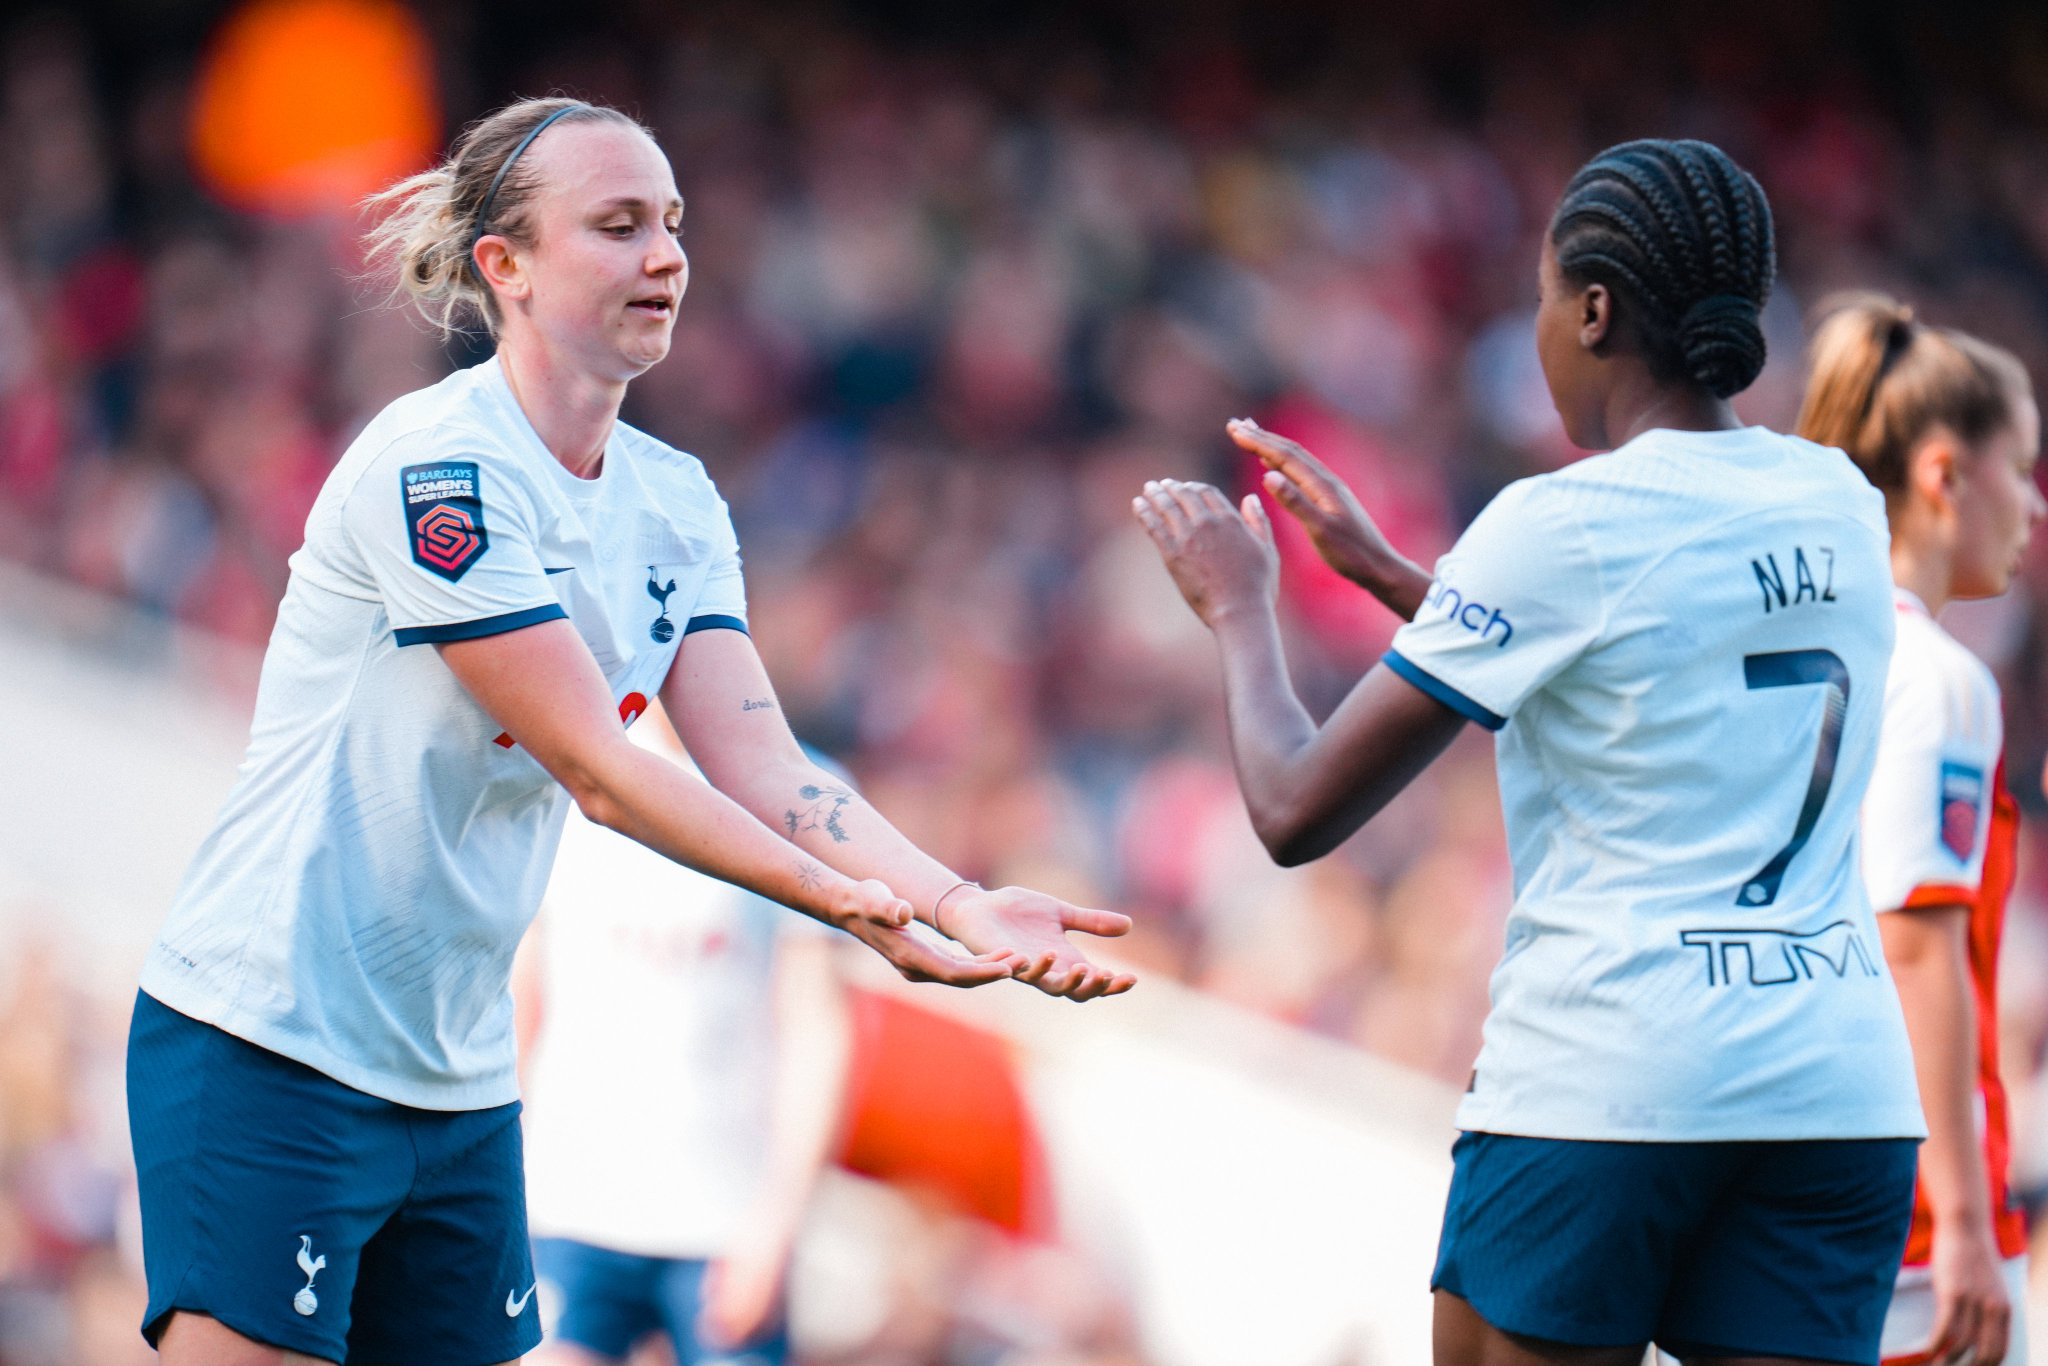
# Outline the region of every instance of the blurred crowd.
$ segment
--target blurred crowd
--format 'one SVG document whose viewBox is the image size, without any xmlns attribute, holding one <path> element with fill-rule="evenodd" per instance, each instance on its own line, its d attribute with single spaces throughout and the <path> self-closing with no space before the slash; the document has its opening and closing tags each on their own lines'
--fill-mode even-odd
<svg viewBox="0 0 2048 1366">
<path fill-rule="evenodd" d="M 561 90 L 621 105 L 654 128 L 678 171 L 692 275 L 669 359 L 634 384 L 628 420 L 701 457 L 733 507 L 747 561 L 753 632 L 797 730 L 850 765 L 880 809 L 967 875 L 1028 883 L 1137 915 L 1127 960 L 1457 1083 L 1471 1062 L 1510 889 L 1486 740 L 1476 734 L 1339 855 L 1296 873 L 1273 870 L 1250 835 L 1230 771 L 1210 648 L 1127 511 L 1141 481 L 1167 475 L 1252 487 L 1221 426 L 1240 413 L 1302 440 L 1350 479 L 1397 545 L 1427 565 L 1504 482 L 1569 460 L 1530 345 L 1537 245 L 1552 201 L 1579 161 L 1629 135 L 1710 137 L 1759 175 L 1777 210 L 1782 279 L 1767 317 L 1773 363 L 1739 405 L 1750 420 L 1785 426 L 1797 408 L 1804 317 L 1833 288 L 1877 285 L 2013 349 L 2048 382 L 2048 18 L 2021 9 L 1732 5 L 1690 12 L 1590 3 L 1554 16 L 1471 0 L 1367 19 L 1337 6 L 996 6 L 977 28 L 944 7 L 618 6 L 602 16 L 444 1 L 422 7 L 451 126 L 515 94 Z M 224 208 L 192 174 L 183 139 L 193 69 L 217 7 L 134 6 L 18 23 L 0 56 L 0 555 L 227 637 L 263 641 L 311 500 L 342 447 L 384 402 L 488 353 L 479 337 L 442 344 L 361 277 L 353 216 L 258 216 Z M 117 1202 L 93 1203 L 111 1153 L 52 1063 L 90 1023 L 19 972 L 0 1036 L 0 1363 L 36 1285 L 91 1297 Z M 2048 1128 L 2027 1105 L 2048 1035 L 2048 846 L 2041 778 L 2048 727 L 2048 545 L 2010 599 L 1956 617 L 2006 685 L 2011 782 L 2034 822 L 2008 944 L 2007 1053 L 2037 1184 L 2048 1183 Z M 1395 622 L 1285 537 L 1288 644 L 1311 709 L 1325 711 L 1384 648 Z M 957 1360 L 1024 1361 L 991 1347 Z"/>
</svg>

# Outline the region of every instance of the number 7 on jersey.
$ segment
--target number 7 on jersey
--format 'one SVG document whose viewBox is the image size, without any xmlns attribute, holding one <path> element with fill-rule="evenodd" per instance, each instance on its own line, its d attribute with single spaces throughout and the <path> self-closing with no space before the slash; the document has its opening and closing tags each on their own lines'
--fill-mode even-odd
<svg viewBox="0 0 2048 1366">
<path fill-rule="evenodd" d="M 1826 689 L 1821 725 L 1808 788 L 1790 840 L 1743 885 L 1736 899 L 1739 906 L 1767 906 L 1775 900 L 1790 862 L 1806 844 L 1818 820 L 1832 782 L 1841 742 L 1851 682 L 1845 663 L 1832 650 L 1814 649 L 1746 655 L 1743 662 L 1746 686 L 1749 690 L 1806 685 L 1822 686 Z"/>
</svg>

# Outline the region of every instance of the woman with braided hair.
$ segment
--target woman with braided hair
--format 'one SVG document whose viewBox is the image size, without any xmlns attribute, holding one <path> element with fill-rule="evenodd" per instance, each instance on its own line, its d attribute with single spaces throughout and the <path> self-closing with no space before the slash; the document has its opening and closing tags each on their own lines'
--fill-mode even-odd
<svg viewBox="0 0 2048 1366">
<path fill-rule="evenodd" d="M 1344 486 L 1299 446 L 1240 419 L 1229 435 L 1265 463 L 1264 488 L 1304 524 L 1325 559 L 1406 619 L 1387 655 L 1320 726 L 1293 694 L 1274 617 L 1278 558 L 1256 494 L 1236 509 L 1213 487 L 1151 482 L 1134 505 L 1184 596 L 1219 643 L 1236 768 L 1256 830 L 1282 864 L 1318 857 L 1346 839 L 1473 722 L 1493 731 L 1516 891 L 1481 1052 L 1461 1106 L 1452 1185 L 1434 1277 L 1438 1366 L 1636 1366 L 1651 1342 L 1690 1364 L 1876 1363 L 1887 1302 L 1906 1233 L 1921 1115 L 1901 1013 L 1856 862 L 1858 806 L 1872 769 L 1894 629 L 1884 501 L 1840 451 L 1740 423 L 1729 403 L 1765 362 L 1759 316 L 1775 274 L 1770 209 L 1758 184 L 1712 145 L 1640 140 L 1605 150 L 1574 175 L 1548 226 L 1539 267 L 1538 356 L 1568 437 L 1599 456 L 1508 486 L 1428 575 L 1392 550 Z"/>
</svg>

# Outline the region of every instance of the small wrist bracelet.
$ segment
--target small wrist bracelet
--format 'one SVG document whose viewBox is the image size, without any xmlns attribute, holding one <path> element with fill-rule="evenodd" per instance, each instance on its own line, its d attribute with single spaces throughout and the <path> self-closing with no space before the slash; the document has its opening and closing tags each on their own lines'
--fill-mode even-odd
<svg viewBox="0 0 2048 1366">
<path fill-rule="evenodd" d="M 947 934 L 940 923 L 940 912 L 947 898 L 962 888 L 973 888 L 977 890 L 985 890 L 979 882 L 971 880 L 961 880 L 953 884 L 940 894 L 934 903 L 932 918 L 932 927 L 943 935 Z"/>
</svg>

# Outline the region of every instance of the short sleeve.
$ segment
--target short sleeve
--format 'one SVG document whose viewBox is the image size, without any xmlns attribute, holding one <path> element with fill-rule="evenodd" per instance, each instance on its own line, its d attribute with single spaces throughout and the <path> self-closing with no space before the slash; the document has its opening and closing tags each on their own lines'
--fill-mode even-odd
<svg viewBox="0 0 2048 1366">
<path fill-rule="evenodd" d="M 1948 700 L 1939 671 L 1926 668 L 1924 661 L 1895 660 L 1887 690 L 1878 752 L 1862 808 L 1861 845 L 1864 878 L 1873 906 L 1880 911 L 1973 903 L 1981 880 L 1993 789 L 1991 759 L 1950 733 Z"/>
<path fill-rule="evenodd" d="M 1415 618 L 1398 631 L 1383 662 L 1397 674 L 1453 710 L 1490 729 L 1500 729 L 1525 700 L 1578 658 L 1597 638 L 1605 615 L 1600 573 L 1584 533 L 1555 481 L 1541 477 L 1512 484 L 1495 498 L 1437 564 L 1435 577 Z"/>
<path fill-rule="evenodd" d="M 720 498 L 716 508 L 712 562 L 685 628 L 685 633 L 718 628 L 747 631 L 746 601 L 739 545 L 727 505 Z"/>
<path fill-rule="evenodd" d="M 419 459 L 396 450 L 378 459 L 348 494 L 341 509 L 342 525 L 381 597 L 400 646 L 476 638 L 567 616 L 537 555 L 533 498 L 508 462 L 475 455 L 443 459 Z"/>
</svg>

